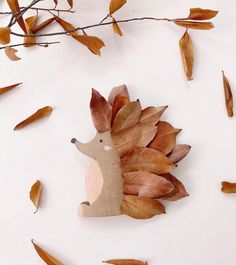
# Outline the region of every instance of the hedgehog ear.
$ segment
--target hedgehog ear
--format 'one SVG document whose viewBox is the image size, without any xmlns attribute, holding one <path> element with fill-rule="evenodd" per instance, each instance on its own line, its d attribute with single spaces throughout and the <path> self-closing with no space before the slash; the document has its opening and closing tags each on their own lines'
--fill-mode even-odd
<svg viewBox="0 0 236 265">
<path fill-rule="evenodd" d="M 130 99 L 129 95 L 128 90 L 125 84 L 115 87 L 112 89 L 108 98 L 108 102 L 112 105 L 113 105 L 113 103 L 117 95 L 118 95 L 128 98 L 129 102 L 130 100 Z"/>
<path fill-rule="evenodd" d="M 92 94 L 90 104 L 90 108 L 93 121 L 95 127 L 98 132 L 101 133 L 107 131 L 108 131 L 112 128 L 110 126 L 111 122 L 112 112 L 112 107 L 100 93 L 94 89 L 92 89 Z"/>
</svg>

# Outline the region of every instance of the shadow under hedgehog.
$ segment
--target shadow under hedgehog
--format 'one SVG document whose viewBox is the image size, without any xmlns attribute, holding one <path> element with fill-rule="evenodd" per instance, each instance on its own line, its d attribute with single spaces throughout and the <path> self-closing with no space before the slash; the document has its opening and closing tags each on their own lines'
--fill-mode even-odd
<svg viewBox="0 0 236 265">
<path fill-rule="evenodd" d="M 131 101 L 129 95 L 126 85 L 122 85 L 117 87 L 113 88 L 107 100 L 97 91 L 92 88 L 92 95 L 90 103 L 90 109 L 94 125 L 97 131 L 96 135 L 92 141 L 88 143 L 81 143 L 74 138 L 72 140 L 79 151 L 92 159 L 92 162 L 87 174 L 86 183 L 88 201 L 81 203 L 79 211 L 80 215 L 89 217 L 102 216 L 112 216 L 125 214 L 138 219 L 147 219 L 159 214 L 165 213 L 165 207 L 158 199 L 170 201 L 177 200 L 188 196 L 183 184 L 174 176 L 169 172 L 175 168 L 177 163 L 188 154 L 191 147 L 184 144 L 176 145 L 176 138 L 181 130 L 175 128 L 165 121 L 160 121 L 161 114 L 166 110 L 167 106 L 156 107 L 150 106 L 142 109 L 139 100 Z"/>
</svg>

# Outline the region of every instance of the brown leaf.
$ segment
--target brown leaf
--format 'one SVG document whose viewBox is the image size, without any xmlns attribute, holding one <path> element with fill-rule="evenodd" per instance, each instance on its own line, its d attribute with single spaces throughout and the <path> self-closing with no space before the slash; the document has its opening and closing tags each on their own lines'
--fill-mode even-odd
<svg viewBox="0 0 236 265">
<path fill-rule="evenodd" d="M 112 113 L 112 107 L 100 93 L 94 89 L 92 89 L 92 95 L 90 103 L 90 108 L 93 121 L 94 125 L 98 132 L 103 132 L 108 131 L 110 130 L 110 126 Z"/>
<path fill-rule="evenodd" d="M 185 187 L 184 186 L 176 177 L 169 173 L 161 176 L 163 177 L 169 181 L 174 185 L 175 189 L 174 191 L 167 195 L 162 198 L 163 199 L 170 201 L 175 201 L 183 198 L 189 196 L 189 195 L 186 191 Z"/>
<path fill-rule="evenodd" d="M 145 124 L 152 125 L 156 125 L 158 122 L 161 116 L 165 110 L 166 110 L 168 106 L 156 107 L 150 106 L 142 110 L 139 122 Z"/>
<path fill-rule="evenodd" d="M 68 3 L 71 9 L 73 6 L 73 0 L 67 0 Z"/>
<path fill-rule="evenodd" d="M 200 30 L 209 30 L 215 27 L 214 26 L 211 22 L 201 22 L 187 21 L 177 20 L 175 21 L 174 21 L 177 25 L 182 27 L 195 29 Z"/>
<path fill-rule="evenodd" d="M 115 87 L 112 89 L 108 98 L 108 101 L 112 106 L 117 95 L 127 97 L 130 102 L 130 99 L 127 87 L 126 88 L 126 84 L 125 86 L 124 84 L 116 87 Z"/>
<path fill-rule="evenodd" d="M 140 123 L 138 123 L 139 127 L 140 125 L 142 129 L 142 134 L 140 139 L 139 140 L 137 144 L 138 147 L 145 147 L 152 141 L 155 136 L 157 132 L 157 126 L 152 126 Z"/>
<path fill-rule="evenodd" d="M 222 185 L 221 191 L 225 193 L 236 193 L 236 183 L 233 183 L 224 181 L 221 183 Z"/>
<path fill-rule="evenodd" d="M 180 129 L 176 129 L 171 125 L 167 122 L 161 121 L 159 121 L 157 125 L 157 132 L 155 137 L 149 145 L 150 148 L 153 148 L 159 151 L 165 155 L 169 154 L 174 148 L 176 143 L 176 138 L 177 134 L 181 131 Z"/>
<path fill-rule="evenodd" d="M 229 117 L 233 117 L 234 113 L 233 112 L 233 97 L 231 87 L 229 83 L 228 79 L 225 75 L 223 70 L 222 72 L 223 76 L 223 81 L 225 97 L 225 100 L 227 112 Z"/>
<path fill-rule="evenodd" d="M 72 31 L 67 33 L 70 35 L 73 36 L 77 36 L 78 34 L 74 26 L 73 25 L 58 17 L 56 17 L 56 22 L 66 31 Z"/>
<path fill-rule="evenodd" d="M 33 241 L 32 239 L 32 243 L 36 251 L 43 261 L 48 265 L 63 265 L 62 263 L 48 253 L 33 242 Z"/>
<path fill-rule="evenodd" d="M 113 260 L 102 261 L 109 264 L 118 265 L 146 265 L 149 263 L 138 260 L 134 259 L 111 259 Z"/>
<path fill-rule="evenodd" d="M 121 155 L 128 151 L 130 149 L 132 149 L 136 147 L 141 137 L 142 133 L 142 127 L 139 125 L 135 125 L 137 126 L 130 127 L 121 131 L 120 131 L 117 133 L 112 134 L 112 139 L 118 153 Z"/>
<path fill-rule="evenodd" d="M 38 179 L 32 186 L 30 192 L 30 198 L 34 205 L 35 205 L 36 209 L 35 214 L 38 211 L 40 200 L 42 189 L 43 187 L 40 181 Z"/>
<path fill-rule="evenodd" d="M 0 27 L 0 44 L 4 45 L 9 43 L 10 41 L 10 37 L 11 29 L 7 27 Z"/>
<path fill-rule="evenodd" d="M 110 15 L 111 15 L 121 8 L 124 4 L 126 4 L 127 1 L 125 0 L 111 0 L 110 2 L 109 11 Z"/>
<path fill-rule="evenodd" d="M 173 163 L 177 163 L 183 159 L 189 152 L 191 148 L 191 146 L 184 144 L 178 144 L 180 145 L 176 145 L 173 150 L 168 156 L 168 159 L 172 161 Z"/>
<path fill-rule="evenodd" d="M 188 18 L 194 20 L 206 20 L 214 18 L 218 13 L 218 11 L 211 10 L 209 9 L 196 8 L 192 8 L 190 9 L 190 13 L 188 17 Z"/>
<path fill-rule="evenodd" d="M 130 195 L 134 195 L 142 197 L 153 198 L 158 198 L 163 196 L 173 191 L 175 187 L 172 183 L 168 181 L 164 178 L 155 174 L 143 171 L 136 171 L 134 172 L 125 173 L 124 176 L 124 194 Z"/>
<path fill-rule="evenodd" d="M 25 19 L 25 23 L 27 32 L 27 34 L 31 35 L 32 33 L 33 35 L 32 28 L 34 28 L 37 22 L 38 16 L 36 15 L 37 16 L 32 16 Z M 26 47 L 30 47 L 35 45 L 36 43 L 36 38 L 34 37 L 25 37 L 24 40 L 24 46 Z"/>
<path fill-rule="evenodd" d="M 49 106 L 45 106 L 47 107 L 44 107 L 38 110 L 33 114 L 15 126 L 14 130 L 18 130 L 23 128 L 28 125 L 31 124 L 31 123 L 43 118 L 50 115 L 52 113 L 53 109 L 53 108 Z"/>
<path fill-rule="evenodd" d="M 5 53 L 10 60 L 15 61 L 21 60 L 21 58 L 16 55 L 17 50 L 11 47 L 10 48 L 9 46 L 5 47 Z"/>
<path fill-rule="evenodd" d="M 120 131 L 133 126 L 136 125 L 139 120 L 141 112 L 141 106 L 139 101 L 133 101 L 135 102 L 130 102 L 120 109 L 116 116 L 115 117 L 112 129 L 112 133 L 116 133 Z"/>
<path fill-rule="evenodd" d="M 112 112 L 111 127 L 113 126 L 114 119 L 119 110 L 124 106 L 129 103 L 129 98 L 125 96 L 117 95 L 115 98 L 114 102 L 112 106 Z"/>
<path fill-rule="evenodd" d="M 0 95 L 1 95 L 9 91 L 22 84 L 23 83 L 18 83 L 8 86 L 0 88 Z"/>
<path fill-rule="evenodd" d="M 187 31 L 186 31 L 180 40 L 179 43 L 182 59 L 185 72 L 186 75 L 188 80 L 192 80 L 193 68 L 194 61 L 193 46 L 192 41 Z"/>
<path fill-rule="evenodd" d="M 113 17 L 113 21 L 112 25 L 114 33 L 118 34 L 120 36 L 124 35 L 123 34 L 118 24 L 114 18 Z"/>
<path fill-rule="evenodd" d="M 137 219 L 148 219 L 156 215 L 162 214 L 165 213 L 165 207 L 159 201 L 148 198 L 140 197 L 129 195 L 124 195 L 123 201 L 121 207 L 121 211 L 122 213 Z"/>
<path fill-rule="evenodd" d="M 7 2 L 13 14 L 14 15 L 15 15 L 17 22 L 24 32 L 27 33 L 27 32 L 24 20 L 22 16 L 20 15 L 19 17 L 19 12 L 21 11 L 20 8 L 18 1 L 19 0 L 7 0 Z"/>
<path fill-rule="evenodd" d="M 165 156 L 160 152 L 154 149 L 148 148 L 136 148 L 132 150 L 130 150 L 121 157 L 121 166 L 123 173 L 125 173 L 135 171 L 143 171 L 150 172 L 158 174 L 162 174 L 167 173 L 176 166 Z"/>
<path fill-rule="evenodd" d="M 34 26 L 31 30 L 33 34 L 38 32 L 45 28 L 51 24 L 55 21 L 57 17 L 52 17 L 54 18 L 50 18 L 39 24 Z"/>
</svg>

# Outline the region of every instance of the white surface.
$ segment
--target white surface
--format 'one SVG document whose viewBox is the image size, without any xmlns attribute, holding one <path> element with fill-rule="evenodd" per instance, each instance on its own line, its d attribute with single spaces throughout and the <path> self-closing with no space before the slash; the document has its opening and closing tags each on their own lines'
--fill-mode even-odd
<svg viewBox="0 0 236 265">
<path fill-rule="evenodd" d="M 2 51 L 0 55 L 1 86 L 17 82 L 24 82 L 24 86 L 0 97 L 0 156 L 1 166 L 0 189 L 0 234 L 1 264 L 10 265 L 17 264 L 22 265 L 43 264 L 33 249 L 30 242 L 31 238 L 57 257 L 66 265 L 97 265 L 104 259 L 115 258 L 136 258 L 148 260 L 151 265 L 232 265 L 236 264 L 235 250 L 236 226 L 236 196 L 225 195 L 220 192 L 220 180 L 236 181 L 236 162 L 235 155 L 236 133 L 236 121 L 226 117 L 222 84 L 221 69 L 223 68 L 231 81 L 232 87 L 236 87 L 235 70 L 236 51 L 235 46 L 235 13 L 236 5 L 234 0 L 208 0 L 197 1 L 191 0 L 141 1 L 129 0 L 127 5 L 115 17 L 120 18 L 149 15 L 174 17 L 185 16 L 188 12 L 188 8 L 198 6 L 219 10 L 220 14 L 214 21 L 216 29 L 208 32 L 198 31 L 191 31 L 196 59 L 193 82 L 187 82 L 184 75 L 178 45 L 178 41 L 185 30 L 166 23 L 143 22 L 121 25 L 125 37 L 121 38 L 114 35 L 110 27 L 87 31 L 103 38 L 107 47 L 103 49 L 101 58 L 92 55 L 86 49 L 67 37 L 54 37 L 53 40 L 61 40 L 61 45 L 48 48 L 19 49 L 19 55 L 24 58 L 18 62 L 8 61 Z M 190 155 L 181 163 L 175 173 L 184 183 L 191 196 L 179 202 L 167 204 L 167 214 L 145 221 L 137 221 L 124 216 L 110 218 L 84 219 L 77 216 L 77 207 L 85 199 L 84 178 L 90 160 L 78 152 L 70 142 L 71 137 L 75 137 L 85 142 L 92 138 L 95 132 L 89 113 L 90 90 L 93 86 L 106 96 L 112 87 L 126 82 L 133 99 L 140 98 L 142 105 L 170 105 L 164 117 L 177 127 L 184 128 L 178 142 L 191 144 L 192 148 Z M 105 16 L 109 1 L 80 0 L 77 5 L 81 9 L 74 21 L 86 24 L 94 23 Z M 43 105 L 51 105 L 56 109 L 50 118 L 17 132 L 13 132 L 14 125 Z M 29 188 L 36 179 L 40 179 L 45 187 L 43 194 L 42 207 L 35 216 L 34 208 L 28 197 Z"/>
</svg>

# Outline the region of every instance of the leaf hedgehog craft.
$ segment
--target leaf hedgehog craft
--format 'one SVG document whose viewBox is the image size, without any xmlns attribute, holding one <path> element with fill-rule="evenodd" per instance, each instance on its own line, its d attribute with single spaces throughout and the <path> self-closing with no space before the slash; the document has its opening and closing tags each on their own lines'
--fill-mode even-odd
<svg viewBox="0 0 236 265">
<path fill-rule="evenodd" d="M 181 130 L 175 128 L 166 121 L 160 121 L 160 117 L 168 106 L 155 107 L 151 106 L 142 109 L 139 99 L 131 102 L 126 85 L 122 85 L 117 87 L 113 88 L 107 100 L 97 91 L 93 88 L 90 104 L 91 113 L 94 125 L 97 131 L 96 135 L 92 141 L 88 143 L 81 143 L 73 137 L 72 141 L 80 152 L 92 158 L 92 162 L 87 174 L 86 183 L 88 201 L 81 203 L 79 211 L 80 215 L 85 216 L 113 216 L 123 214 L 139 219 L 147 219 L 159 214 L 165 213 L 165 207 L 159 200 L 175 201 L 188 195 L 183 184 L 174 176 L 169 172 L 175 168 L 177 163 L 186 156 L 190 149 L 189 145 L 176 145 L 176 138 Z"/>
</svg>

